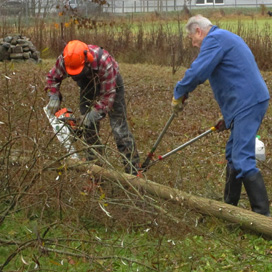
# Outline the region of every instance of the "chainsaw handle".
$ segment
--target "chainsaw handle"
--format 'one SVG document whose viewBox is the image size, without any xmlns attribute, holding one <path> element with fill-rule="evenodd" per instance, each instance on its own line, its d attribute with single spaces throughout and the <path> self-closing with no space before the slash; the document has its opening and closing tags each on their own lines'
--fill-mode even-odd
<svg viewBox="0 0 272 272">
<path fill-rule="evenodd" d="M 71 121 L 76 122 L 76 118 L 70 117 L 62 117 L 57 119 L 63 122 Z"/>
</svg>

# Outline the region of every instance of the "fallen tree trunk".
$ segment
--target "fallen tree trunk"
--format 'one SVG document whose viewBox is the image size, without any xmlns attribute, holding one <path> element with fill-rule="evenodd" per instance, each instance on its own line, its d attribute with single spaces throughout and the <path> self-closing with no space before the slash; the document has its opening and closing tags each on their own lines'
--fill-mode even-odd
<svg viewBox="0 0 272 272">
<path fill-rule="evenodd" d="M 96 165 L 90 165 L 86 163 L 76 163 L 68 160 L 65 165 L 60 166 L 59 162 L 50 164 L 43 170 L 58 170 L 63 167 L 66 168 L 72 168 L 82 172 L 89 172 L 99 179 L 101 180 L 106 179 L 114 181 L 118 181 L 124 184 L 128 184 L 132 186 L 164 199 L 183 204 L 203 214 L 214 216 L 218 218 L 226 220 L 230 222 L 240 224 L 241 227 L 272 237 L 272 217 L 267 217 L 248 210 L 247 210 L 221 202 L 197 196 L 194 196 L 185 192 L 162 185 L 149 180 L 137 177 L 127 174 L 103 168 Z"/>
<path fill-rule="evenodd" d="M 272 218 L 261 215 L 251 211 L 217 201 L 189 194 L 154 182 L 127 174 L 122 174 L 115 171 L 105 169 L 95 165 L 93 165 L 88 169 L 93 175 L 101 179 L 117 180 L 123 184 L 129 184 L 139 189 L 142 189 L 151 194 L 162 198 L 183 204 L 201 213 L 223 219 L 233 223 L 237 223 L 241 225 L 241 227 L 246 228 L 265 235 L 272 237 Z"/>
</svg>

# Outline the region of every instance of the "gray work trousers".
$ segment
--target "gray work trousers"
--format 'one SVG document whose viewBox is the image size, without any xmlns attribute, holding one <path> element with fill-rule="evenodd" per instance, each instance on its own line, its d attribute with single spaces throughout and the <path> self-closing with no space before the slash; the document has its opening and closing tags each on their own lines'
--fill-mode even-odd
<svg viewBox="0 0 272 272">
<path fill-rule="evenodd" d="M 124 155 L 123 162 L 125 166 L 125 171 L 128 173 L 133 173 L 135 169 L 134 167 L 138 167 L 139 161 L 139 156 L 136 147 L 135 141 L 133 136 L 128 126 L 127 119 L 126 104 L 125 102 L 123 81 L 121 75 L 119 74 L 116 80 L 116 94 L 114 102 L 113 107 L 108 113 L 110 121 L 110 124 L 118 150 L 118 151 Z M 95 99 L 99 94 L 99 85 L 92 84 L 94 85 L 89 84 L 88 86 L 80 89 L 80 111 L 83 116 L 91 109 Z M 84 137 L 87 144 L 91 146 L 94 145 L 101 145 L 99 138 L 99 133 L 100 123 L 99 121 L 84 130 Z M 90 159 L 94 156 L 90 150 L 89 152 Z M 101 149 L 99 148 L 96 150 L 101 153 Z"/>
</svg>

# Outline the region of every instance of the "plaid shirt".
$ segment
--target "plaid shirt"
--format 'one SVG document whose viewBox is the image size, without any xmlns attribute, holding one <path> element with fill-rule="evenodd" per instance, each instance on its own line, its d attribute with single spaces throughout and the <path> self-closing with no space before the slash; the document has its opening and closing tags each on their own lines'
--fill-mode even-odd
<svg viewBox="0 0 272 272">
<path fill-rule="evenodd" d="M 90 51 L 94 58 L 94 60 L 91 64 L 93 70 L 98 71 L 98 75 L 100 83 L 100 99 L 93 105 L 98 111 L 107 113 L 111 109 L 113 105 L 116 93 L 116 77 L 119 72 L 118 64 L 115 60 L 107 51 L 103 49 L 103 53 L 101 58 L 99 62 L 99 68 L 97 61 L 99 49 L 100 47 L 93 45 L 88 45 Z M 57 60 L 54 67 L 50 71 L 47 75 L 46 79 L 47 83 L 45 89 L 48 92 L 49 96 L 54 95 L 61 95 L 60 90 L 61 81 L 68 77 L 64 64 L 64 60 L 62 55 L 60 55 Z"/>
</svg>

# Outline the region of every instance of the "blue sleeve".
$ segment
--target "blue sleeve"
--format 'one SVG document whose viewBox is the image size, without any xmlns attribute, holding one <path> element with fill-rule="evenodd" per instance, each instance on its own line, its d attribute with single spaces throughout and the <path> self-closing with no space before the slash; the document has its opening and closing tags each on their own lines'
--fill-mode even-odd
<svg viewBox="0 0 272 272">
<path fill-rule="evenodd" d="M 203 40 L 200 51 L 198 56 L 192 64 L 190 68 L 186 71 L 184 76 L 182 80 L 178 81 L 174 89 L 174 98 L 177 99 L 186 94 L 193 91 L 198 85 L 206 81 L 210 76 L 218 64 L 219 64 L 223 57 L 223 50 L 218 41 L 213 37 L 208 36 Z"/>
</svg>

